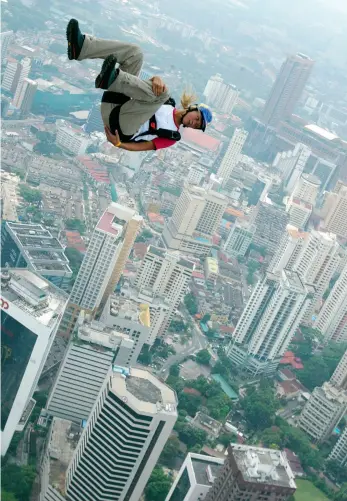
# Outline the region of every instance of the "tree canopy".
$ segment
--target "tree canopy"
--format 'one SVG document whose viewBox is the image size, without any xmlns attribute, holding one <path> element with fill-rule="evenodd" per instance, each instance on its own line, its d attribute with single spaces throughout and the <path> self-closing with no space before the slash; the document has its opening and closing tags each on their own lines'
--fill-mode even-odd
<svg viewBox="0 0 347 501">
<path fill-rule="evenodd" d="M 191 315 L 196 315 L 198 312 L 198 303 L 194 295 L 190 293 L 186 295 L 184 299 L 184 303 L 188 311 Z"/>
<path fill-rule="evenodd" d="M 42 199 L 42 195 L 40 191 L 37 189 L 31 188 L 25 184 L 21 184 L 20 187 L 20 194 L 24 199 L 26 201 L 29 203 L 36 203 L 36 204 L 40 203 Z"/>
<path fill-rule="evenodd" d="M 159 463 L 167 467 L 172 468 L 175 466 L 177 458 L 180 453 L 180 442 L 178 438 L 174 435 L 169 437 L 169 438 L 164 447 L 159 459 Z"/>
<path fill-rule="evenodd" d="M 170 489 L 172 481 L 170 479 L 164 472 L 161 467 L 155 467 L 148 481 L 144 491 L 146 501 L 161 501 L 165 499 Z"/>
<path fill-rule="evenodd" d="M 269 427 L 274 423 L 275 413 L 279 406 L 279 403 L 275 396 L 273 388 L 267 380 L 262 380 L 260 383 L 258 388 L 254 386 L 248 388 L 245 398 L 241 401 L 241 405 L 244 411 L 246 421 L 252 430 L 263 430 Z"/>
<path fill-rule="evenodd" d="M 77 218 L 70 218 L 72 219 L 68 219 L 65 221 L 65 225 L 66 229 L 71 230 L 77 230 L 79 233 L 84 234 L 86 229 L 85 223 L 81 220 Z"/>
<path fill-rule="evenodd" d="M 31 466 L 23 466 L 21 467 L 15 464 L 6 463 L 2 468 L 1 473 L 1 479 L 2 489 L 9 494 L 13 494 L 14 498 L 16 498 L 21 501 L 29 501 L 33 483 L 36 475 L 35 469 Z"/>
<path fill-rule="evenodd" d="M 196 355 L 196 361 L 201 364 L 204 365 L 209 365 L 211 359 L 211 355 L 207 349 L 201 349 Z"/>
</svg>

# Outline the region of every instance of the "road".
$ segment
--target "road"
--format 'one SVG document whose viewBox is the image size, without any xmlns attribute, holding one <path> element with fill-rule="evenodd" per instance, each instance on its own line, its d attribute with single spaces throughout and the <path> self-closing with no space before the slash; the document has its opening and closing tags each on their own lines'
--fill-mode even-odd
<svg viewBox="0 0 347 501">
<path fill-rule="evenodd" d="M 165 378 L 168 374 L 170 366 L 181 362 L 187 357 L 207 347 L 208 341 L 194 321 L 192 332 L 192 338 L 187 345 L 184 346 L 183 350 L 176 354 L 169 357 L 164 363 L 162 367 L 158 372 L 157 375 L 163 378 Z"/>
</svg>

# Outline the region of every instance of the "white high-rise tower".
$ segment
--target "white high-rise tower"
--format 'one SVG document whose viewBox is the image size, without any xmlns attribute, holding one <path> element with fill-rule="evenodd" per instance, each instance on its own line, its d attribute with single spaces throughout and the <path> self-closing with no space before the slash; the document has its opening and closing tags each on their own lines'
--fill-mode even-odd
<svg viewBox="0 0 347 501">
<path fill-rule="evenodd" d="M 20 99 L 22 91 L 22 87 L 24 82 L 29 76 L 30 71 L 31 67 L 31 59 L 29 58 L 25 58 L 20 62 L 21 68 L 20 72 L 18 76 L 18 81 L 15 92 L 14 93 L 13 104 L 15 107 L 19 107 L 20 103 Z"/>
<path fill-rule="evenodd" d="M 234 364 L 242 367 L 253 375 L 263 373 L 271 374 L 275 371 L 281 356 L 283 355 L 292 339 L 299 324 L 311 300 L 314 288 L 304 283 L 297 273 L 285 270 L 277 275 L 268 273 L 265 279 L 257 284 L 238 322 L 234 333 L 234 337 L 227 350 L 227 354 Z"/>
<path fill-rule="evenodd" d="M 233 170 L 239 161 L 242 149 L 248 135 L 248 134 L 244 129 L 240 129 L 236 128 L 233 135 L 226 152 L 218 169 L 217 174 L 218 177 L 223 179 L 223 185 L 228 181 Z"/>
</svg>

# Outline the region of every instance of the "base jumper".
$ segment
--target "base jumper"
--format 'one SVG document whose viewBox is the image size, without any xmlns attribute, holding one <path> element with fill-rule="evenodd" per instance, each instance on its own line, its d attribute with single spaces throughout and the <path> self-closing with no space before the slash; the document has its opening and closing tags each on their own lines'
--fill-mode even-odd
<svg viewBox="0 0 347 501">
<path fill-rule="evenodd" d="M 184 91 L 181 99 L 181 109 L 176 108 L 174 100 L 170 97 L 168 88 L 160 77 L 155 76 L 148 80 L 144 81 L 138 78 L 143 62 L 143 54 L 139 46 L 129 43 L 100 39 L 81 32 L 77 20 L 71 19 L 67 26 L 68 58 L 71 60 L 104 59 L 101 70 L 95 81 L 95 87 L 105 90 L 102 98 L 101 109 L 101 114 L 107 138 L 114 146 L 130 151 L 144 151 L 155 150 L 172 146 L 181 138 L 179 131 L 180 126 L 204 130 L 212 120 L 212 113 L 206 105 L 200 104 L 194 104 L 195 97 Z"/>
</svg>

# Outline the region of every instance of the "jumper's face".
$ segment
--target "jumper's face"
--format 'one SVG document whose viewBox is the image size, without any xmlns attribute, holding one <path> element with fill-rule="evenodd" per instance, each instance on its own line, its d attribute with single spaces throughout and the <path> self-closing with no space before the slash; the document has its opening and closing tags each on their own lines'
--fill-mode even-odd
<svg viewBox="0 0 347 501">
<path fill-rule="evenodd" d="M 187 127 L 195 129 L 200 129 L 202 123 L 201 118 L 201 114 L 199 110 L 192 110 L 187 113 L 183 118 L 182 123 L 184 127 Z"/>
</svg>

